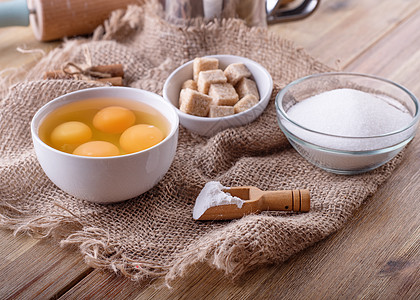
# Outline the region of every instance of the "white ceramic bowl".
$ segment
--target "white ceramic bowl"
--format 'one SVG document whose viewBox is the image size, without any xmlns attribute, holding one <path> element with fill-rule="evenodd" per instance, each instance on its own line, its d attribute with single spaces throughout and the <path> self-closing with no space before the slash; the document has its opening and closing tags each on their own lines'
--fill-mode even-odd
<svg viewBox="0 0 420 300">
<path fill-rule="evenodd" d="M 414 138 L 419 122 L 419 103 L 417 99 L 412 93 L 402 86 L 389 80 L 365 74 L 345 73 L 323 73 L 309 76 L 294 81 L 281 90 L 276 97 L 276 107 L 278 123 L 292 145 L 303 157 L 316 166 L 333 173 L 350 175 L 370 171 L 384 164 L 395 156 Z M 344 110 L 345 114 L 338 114 L 343 118 L 328 129 L 331 131 L 327 132 L 302 124 L 303 120 L 307 120 L 320 113 L 320 109 L 310 111 L 308 115 L 301 116 L 298 121 L 290 116 L 291 108 L 307 100 L 316 95 L 337 89 L 350 89 L 371 94 L 373 96 L 364 98 L 363 105 Z M 369 111 L 370 104 L 378 103 L 379 99 L 391 107 L 407 113 L 407 119 L 404 124 L 389 131 L 377 119 L 385 120 L 389 125 L 396 121 L 390 120 L 387 114 L 379 112 L 374 116 Z M 349 124 L 353 127 L 372 128 L 362 131 L 367 133 L 355 135 L 332 133 L 344 124 Z M 328 109 L 330 118 L 335 120 L 332 115 Z M 324 114 L 325 105 L 321 105 Z M 369 132 L 382 132 L 373 134 Z M 320 98 L 316 98 L 319 104 Z"/>
<path fill-rule="evenodd" d="M 223 69 L 230 64 L 241 62 L 245 64 L 252 74 L 253 78 L 256 82 L 260 96 L 260 100 L 258 104 L 246 111 L 230 116 L 214 118 L 202 117 L 187 114 L 179 110 L 179 96 L 182 85 L 187 79 L 192 79 L 193 73 L 193 60 L 182 65 L 172 72 L 165 82 L 163 90 L 163 98 L 175 107 L 180 119 L 180 124 L 189 130 L 204 136 L 211 136 L 227 128 L 241 126 L 249 123 L 256 119 L 265 109 L 270 99 L 273 87 L 273 81 L 268 71 L 258 63 L 249 59 L 243 57 L 230 55 L 212 55 L 207 57 L 213 57 L 219 59 L 219 67 Z"/>
<path fill-rule="evenodd" d="M 122 87 L 102 87 L 82 90 L 70 93 L 57 98 L 43 106 L 34 116 L 31 125 L 31 133 L 36 154 L 41 167 L 54 184 L 64 191 L 78 198 L 97 203 L 110 203 L 123 201 L 139 195 L 151 189 L 164 175 L 168 170 L 173 160 L 177 148 L 179 119 L 174 109 L 158 95 L 144 90 Z M 98 97 L 115 98 L 121 98 L 143 103 L 156 109 L 168 120 L 169 126 L 168 134 L 165 139 L 158 144 L 146 150 L 130 154 L 110 157 L 90 157 L 74 155 L 59 151 L 49 146 L 40 139 L 38 132 L 40 125 L 46 116 L 57 108 L 72 102 Z"/>
</svg>

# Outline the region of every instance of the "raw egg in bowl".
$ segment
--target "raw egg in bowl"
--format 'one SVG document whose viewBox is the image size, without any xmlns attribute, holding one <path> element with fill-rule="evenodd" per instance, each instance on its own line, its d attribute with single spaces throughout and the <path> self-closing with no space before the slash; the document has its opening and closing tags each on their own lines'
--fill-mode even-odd
<svg viewBox="0 0 420 300">
<path fill-rule="evenodd" d="M 149 190 L 165 175 L 173 161 L 177 147 L 179 119 L 175 109 L 158 95 L 144 90 L 124 87 L 101 87 L 77 91 L 59 97 L 44 105 L 34 116 L 31 123 L 31 134 L 37 158 L 43 170 L 53 183 L 64 191 L 80 199 L 98 203 L 110 203 L 123 201 L 139 195 Z"/>
</svg>

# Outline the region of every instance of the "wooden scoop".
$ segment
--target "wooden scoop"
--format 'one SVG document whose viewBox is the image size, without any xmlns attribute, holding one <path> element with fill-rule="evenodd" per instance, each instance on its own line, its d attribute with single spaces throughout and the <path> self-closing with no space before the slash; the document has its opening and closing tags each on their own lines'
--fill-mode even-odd
<svg viewBox="0 0 420 300">
<path fill-rule="evenodd" d="M 269 191 L 264 191 L 252 186 L 241 186 L 222 190 L 245 201 L 240 209 L 236 204 L 231 204 L 215 206 L 208 208 L 197 220 L 224 220 L 240 218 L 248 214 L 256 214 L 266 210 L 277 211 L 285 211 L 308 212 L 310 208 L 310 194 L 308 190 L 291 190 Z"/>
</svg>

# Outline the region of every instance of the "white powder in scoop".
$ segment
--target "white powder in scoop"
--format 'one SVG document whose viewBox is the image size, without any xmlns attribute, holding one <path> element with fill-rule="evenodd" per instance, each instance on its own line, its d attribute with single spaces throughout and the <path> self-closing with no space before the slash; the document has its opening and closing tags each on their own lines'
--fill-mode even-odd
<svg viewBox="0 0 420 300">
<path fill-rule="evenodd" d="M 201 191 L 197 198 L 193 211 L 193 217 L 195 220 L 199 219 L 208 208 L 221 205 L 236 204 L 240 209 L 245 201 L 237 197 L 233 196 L 232 197 L 229 193 L 222 191 L 228 188 L 223 186 L 220 182 L 212 181 L 207 183 Z"/>
<path fill-rule="evenodd" d="M 290 108 L 287 112 L 291 120 L 305 127 L 320 132 L 335 135 L 351 137 L 363 137 L 374 136 L 393 132 L 405 128 L 412 121 L 412 117 L 408 110 L 399 102 L 391 98 L 372 94 L 353 89 L 336 89 L 313 96 L 298 103 Z M 355 139 L 344 139 L 321 136 L 310 132 L 305 131 L 290 123 L 286 125 L 287 129 L 302 139 L 324 146 L 344 150 L 365 150 L 376 149 L 388 146 L 400 141 L 394 141 L 395 137 L 390 137 L 372 140 L 366 139 L 357 140 Z"/>
</svg>

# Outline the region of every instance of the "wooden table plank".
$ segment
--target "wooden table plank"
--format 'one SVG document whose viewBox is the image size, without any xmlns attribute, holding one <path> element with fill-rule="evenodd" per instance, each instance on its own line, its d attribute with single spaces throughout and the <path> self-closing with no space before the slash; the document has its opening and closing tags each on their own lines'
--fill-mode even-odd
<svg viewBox="0 0 420 300">
<path fill-rule="evenodd" d="M 146 281 L 142 282 L 135 282 L 130 280 L 123 276 L 119 276 L 114 273 L 108 271 L 96 269 L 91 273 L 80 281 L 79 283 L 62 295 L 61 300 L 68 299 L 134 299 L 138 293 L 139 293 L 152 283 Z"/>
<path fill-rule="evenodd" d="M 27 236 L 19 236 L 11 240 L 11 231 L 0 230 L 0 237 L 3 241 L 0 244 L 0 254 L 3 259 L 0 269 L 0 299 L 46 299 L 58 296 L 71 287 L 82 278 L 86 276 L 93 269 L 86 265 L 76 249 L 63 249 L 59 247 L 58 242 L 49 240 L 35 240 Z"/>
<path fill-rule="evenodd" d="M 378 1 L 322 0 L 319 8 L 309 18 L 296 22 L 273 25 L 270 29 L 297 43 L 297 44 L 310 51 L 311 54 L 325 63 L 331 66 L 336 66 L 343 68 L 358 57 L 358 55 L 370 47 L 374 43 L 379 40 L 402 21 L 418 10 L 420 7 L 420 1 Z"/>
<path fill-rule="evenodd" d="M 9 28 L 0 28 L 0 67 L 0 71 L 9 68 L 18 68 L 36 62 L 45 53 L 47 53 L 58 46 L 62 42 L 57 42 L 43 43 L 35 40 L 31 27 L 11 27 Z M 19 48 L 32 53 L 22 53 L 17 50 Z"/>
<path fill-rule="evenodd" d="M 227 281 L 221 273 L 206 266 L 196 266 L 186 277 L 173 282 L 173 289 L 169 290 L 163 285 L 163 280 L 158 280 L 149 286 L 147 282 L 137 283 L 111 273 L 98 270 L 91 271 L 84 263 L 77 249 L 62 249 L 51 241 L 39 241 L 28 238 L 7 236 L 7 232 L 0 232 L 2 243 L 0 247 L 0 280 L 8 283 L 0 288 L 0 298 L 11 296 L 22 298 L 48 298 L 62 295 L 62 299 L 74 299 L 91 297 L 95 299 L 168 299 L 189 299 L 193 298 L 210 299 L 267 299 L 274 298 L 301 299 L 319 298 L 415 299 L 420 290 L 419 279 L 420 252 L 418 207 L 419 203 L 420 162 L 420 144 L 418 136 L 407 149 L 405 160 L 392 176 L 346 225 L 343 229 L 292 258 L 282 265 L 259 269 L 244 276 L 238 284 Z M 274 25 L 269 29 L 295 41 L 320 60 L 333 66 L 339 58 L 341 66 L 350 71 L 372 73 L 392 79 L 405 85 L 418 95 L 420 90 L 418 75 L 420 57 L 419 44 L 420 1 L 373 0 L 359 1 L 323 0 L 317 12 L 309 18 L 298 22 Z M 48 50 L 52 44 L 38 44 L 33 38 L 29 28 L 14 30 L 0 29 L 0 45 L 0 69 L 11 66 L 19 66 L 35 61 L 37 56 L 16 52 L 15 47 L 26 44 L 30 48 L 42 48 Z"/>
<path fill-rule="evenodd" d="M 347 66 L 346 70 L 366 73 L 377 74 L 404 85 L 419 97 L 420 93 L 419 76 L 417 75 L 420 69 L 420 9 L 414 14 L 403 22 L 389 34 L 376 44 L 371 47 L 358 58 Z"/>
<path fill-rule="evenodd" d="M 24 235 L 20 235 L 14 236 L 12 231 L 8 230 L 0 229 L 0 241 L 1 239 L 0 248 L 0 274 L 7 264 L 14 261 L 21 255 L 35 245 L 39 240 L 33 239 L 32 237 Z"/>
</svg>

